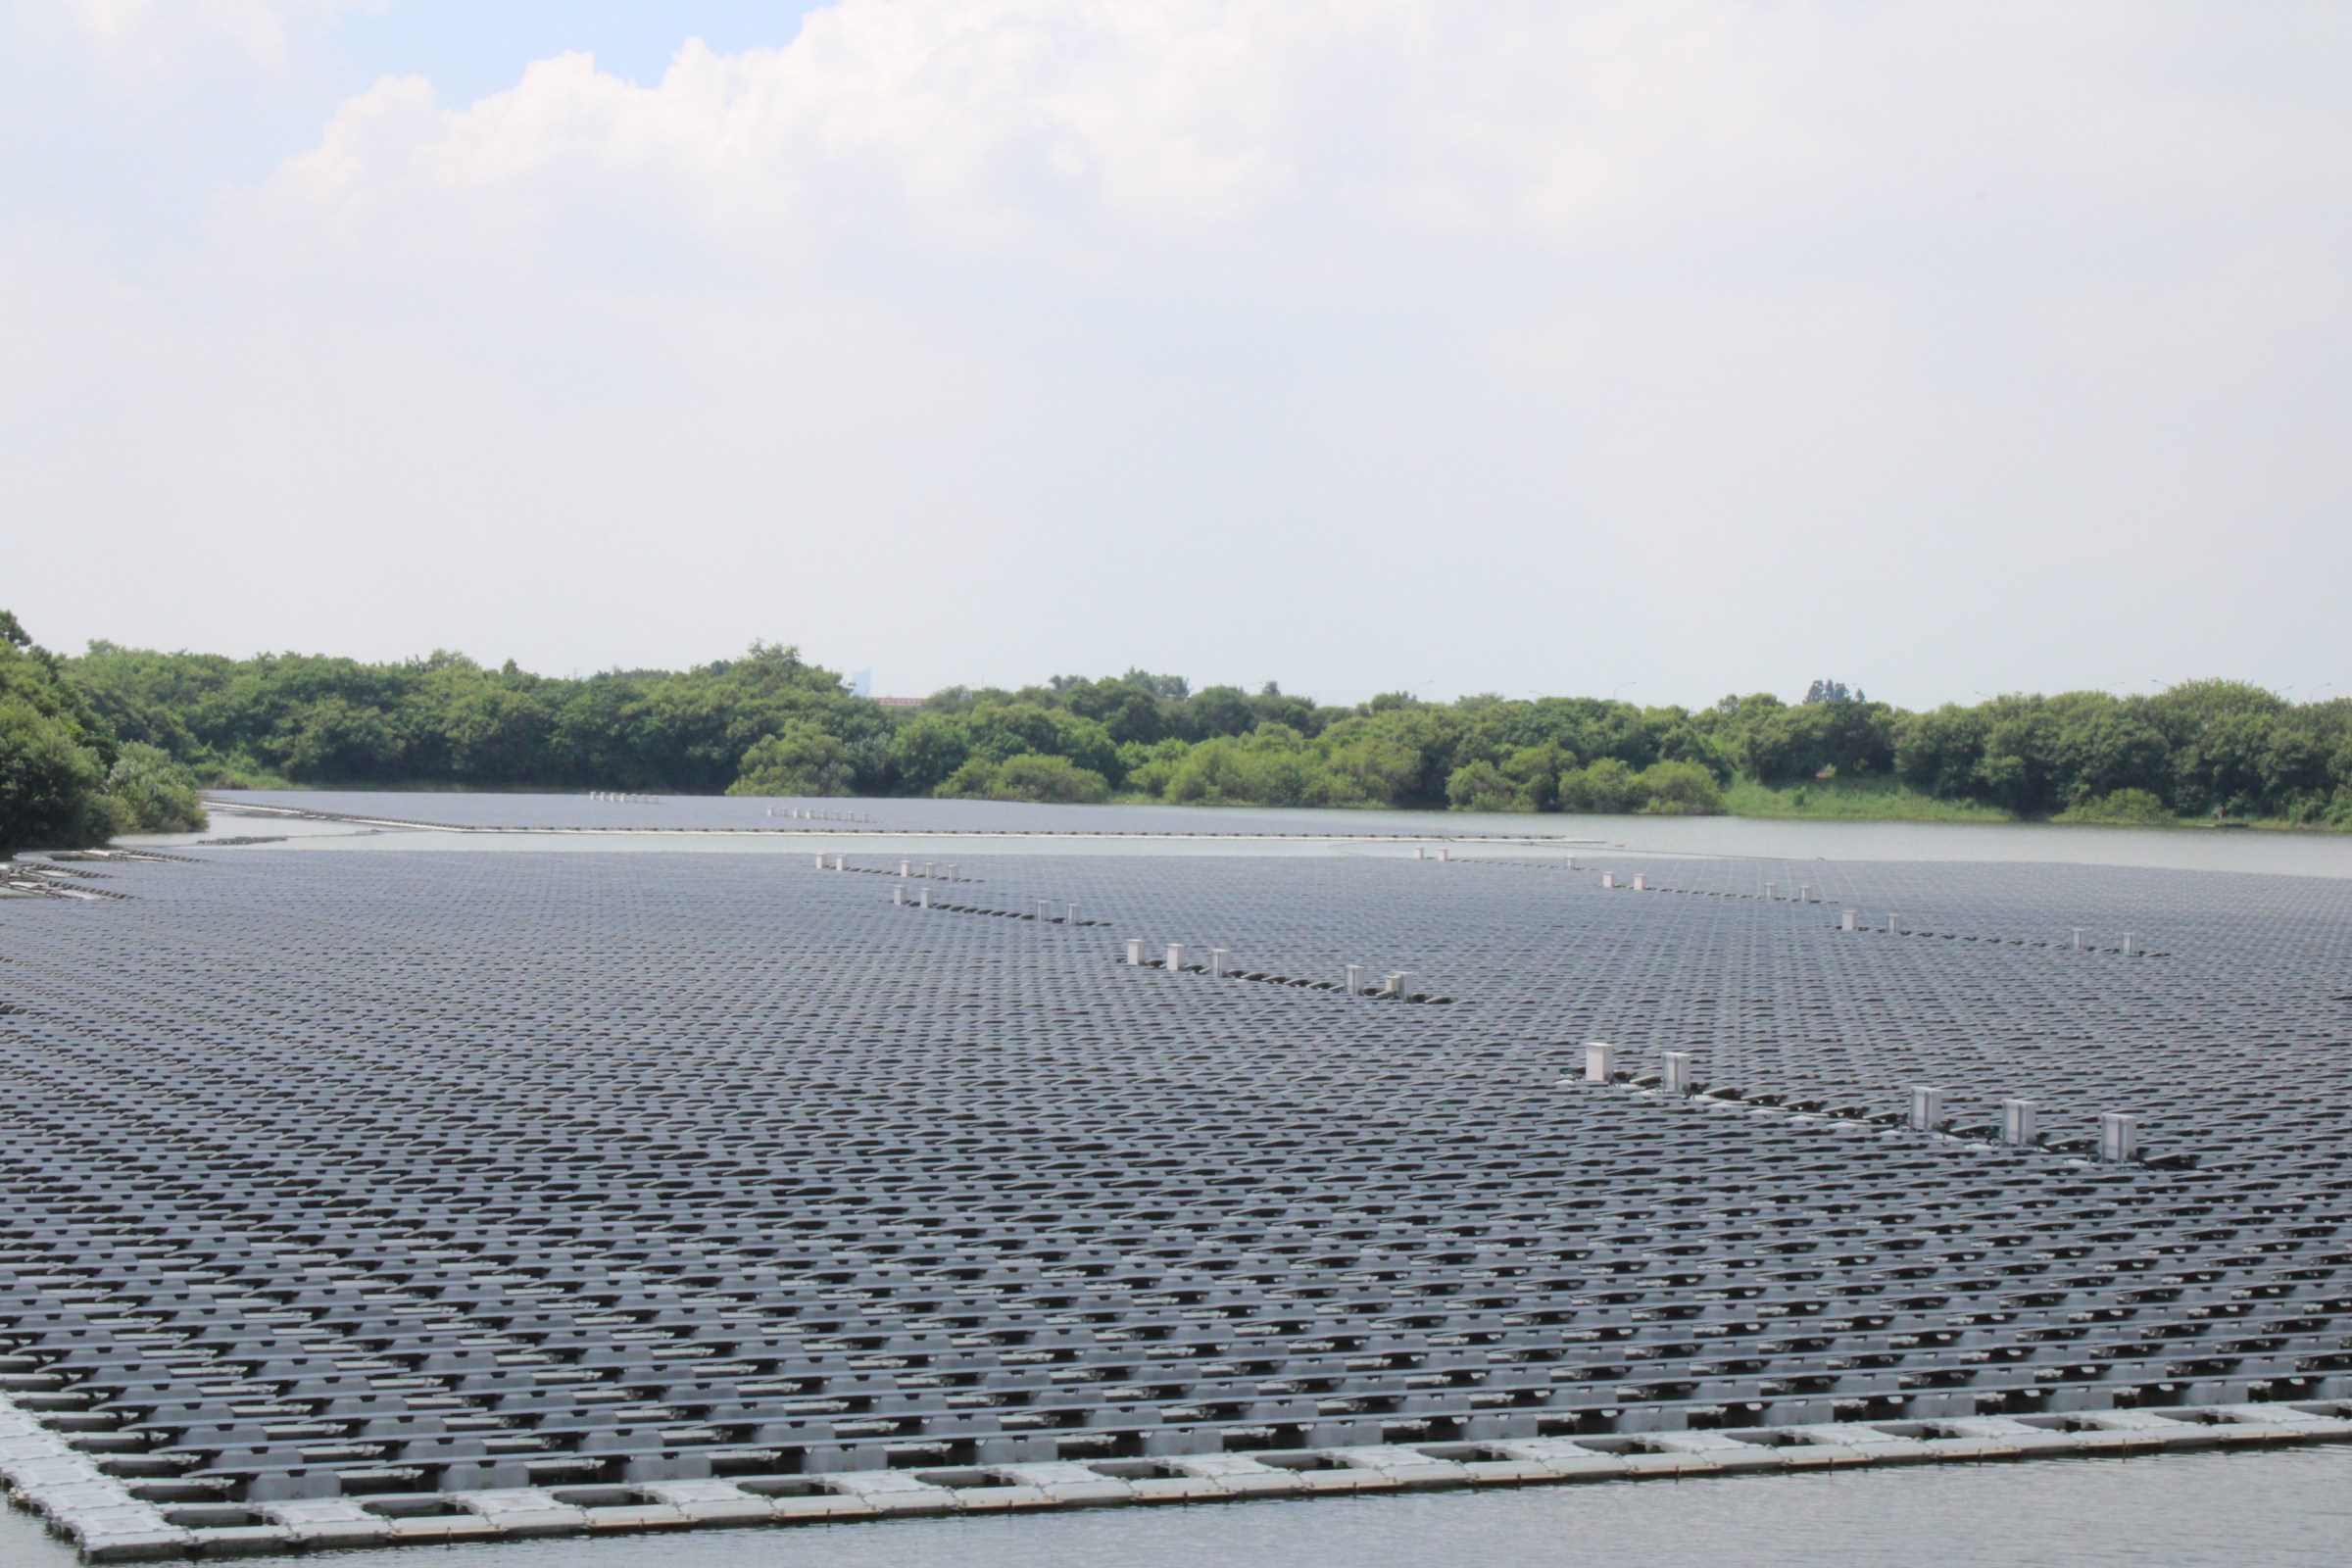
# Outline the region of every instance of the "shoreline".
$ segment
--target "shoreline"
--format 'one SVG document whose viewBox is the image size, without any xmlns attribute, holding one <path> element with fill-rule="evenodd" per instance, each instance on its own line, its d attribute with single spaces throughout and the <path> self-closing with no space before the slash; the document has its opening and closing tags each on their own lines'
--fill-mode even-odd
<svg viewBox="0 0 2352 1568">
<path fill-rule="evenodd" d="M 890 802 L 1049 807 L 1084 810 L 1138 808 L 1177 810 L 1367 814 L 1381 813 L 1433 819 L 1531 820 L 1585 818 L 1637 824 L 1720 818 L 1744 821 L 2073 829 L 2208 833 L 2254 833 L 2337 839 L 2352 835 L 2352 826 L 2293 822 L 2276 818 L 2208 820 L 2181 817 L 2136 820 L 2014 815 L 1953 802 L 1951 811 L 1728 808 L 1719 812 L 1649 812 L 1475 811 L 1418 807 L 1300 806 L 1239 802 L 1174 802 L 1143 796 L 1119 796 L 1103 802 L 1021 802 L 973 797 L 864 795 L 810 797 L 672 794 L 659 795 L 661 801 L 776 801 L 808 799 L 862 804 Z M 578 789 L 475 788 L 462 785 L 353 783 L 328 785 L 201 786 L 200 793 L 208 802 L 232 808 L 245 804 L 235 797 L 285 794 L 335 796 L 383 794 L 424 797 L 574 798 L 589 793 Z M 1421 835 L 1380 834 L 1375 837 L 1408 837 Z M 253 802 L 254 808 L 270 809 L 265 803 Z M 441 825 L 402 821 L 403 826 Z"/>
</svg>

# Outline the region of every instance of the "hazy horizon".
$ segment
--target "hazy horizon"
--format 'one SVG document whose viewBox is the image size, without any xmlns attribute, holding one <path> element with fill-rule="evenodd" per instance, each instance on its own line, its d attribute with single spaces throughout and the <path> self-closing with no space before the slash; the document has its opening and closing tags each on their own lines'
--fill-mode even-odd
<svg viewBox="0 0 2352 1568">
<path fill-rule="evenodd" d="M 1830 676 L 1910 709 L 2012 690 L 2144 692 L 2204 675 L 2250 680 L 2297 702 L 2342 694 L 2329 637 L 2352 559 L 2352 13 L 2334 7 L 1596 5 L 1040 0 L 460 4 L 453 0 L 24 0 L 0 13 L 0 333 L 14 373 L 0 402 L 0 599 L 41 642 L 406 659 L 441 647 L 548 673 L 705 663 L 775 640 L 894 695 L 1139 667 L 1351 703 L 1381 692 L 1592 695 L 1690 707 Z"/>
</svg>

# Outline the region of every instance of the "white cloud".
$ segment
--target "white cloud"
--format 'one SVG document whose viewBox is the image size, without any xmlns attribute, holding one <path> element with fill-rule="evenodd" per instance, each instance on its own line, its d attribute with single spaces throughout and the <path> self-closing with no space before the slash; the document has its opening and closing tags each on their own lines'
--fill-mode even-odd
<svg viewBox="0 0 2352 1568">
<path fill-rule="evenodd" d="M 790 251 L 834 230 L 888 231 L 919 243 L 985 249 L 1058 237 L 1082 250 L 1098 225 L 1144 236 L 1236 222 L 1295 195 L 1300 136 L 1283 123 L 1302 41 L 1335 28 L 1297 17 L 1249 29 L 1201 11 L 1200 25 L 1179 26 L 1159 8 L 1004 1 L 912 6 L 851 2 L 813 17 L 793 46 L 722 57 L 690 42 L 658 86 L 639 88 L 603 74 L 577 54 L 533 64 L 514 89 L 466 106 L 441 106 L 423 81 L 391 79 L 342 107 L 317 149 L 289 161 L 240 217 L 268 223 L 277 238 L 379 249 L 487 234 L 502 251 L 526 234 L 560 240 L 566 218 L 613 212 L 685 227 L 699 243 Z"/>
<path fill-rule="evenodd" d="M 1806 47 L 1813 30 L 1740 6 L 1580 7 L 1334 0 L 849 0 L 812 16 L 793 45 L 721 57 L 692 42 L 656 86 L 628 85 L 576 55 L 534 64 L 514 89 L 463 107 L 438 104 L 422 81 L 391 80 L 345 105 L 315 151 L 290 160 L 248 208 L 282 239 L 310 236 L 378 250 L 480 228 L 500 250 L 591 205 L 684 225 L 700 244 L 789 248 L 842 229 L 953 250 L 1050 256 L 1074 266 L 1175 243 L 1297 245 L 1326 253 L 1380 235 L 1431 243 L 1575 240 L 1611 221 L 1688 230 L 1694 220 L 1728 224 L 1807 188 L 1827 161 L 1817 95 L 1834 64 Z"/>
<path fill-rule="evenodd" d="M 2346 118 L 2322 92 L 2282 93 L 2267 80 L 2220 91 L 2203 69 L 2219 26 L 2162 12 L 1987 8 L 1968 17 L 1721 3 L 1580 6 L 1392 0 L 844 0 L 812 15 L 791 46 L 721 56 L 690 41 L 659 83 L 637 87 L 573 54 L 533 64 L 513 89 L 465 106 L 440 103 L 422 80 L 389 79 L 341 107 L 318 143 L 223 215 L 223 235 L 297 266 L 426 262 L 594 265 L 592 239 L 636 233 L 617 253 L 632 268 L 653 247 L 681 260 L 749 267 L 828 250 L 1047 265 L 1133 288 L 1213 276 L 1330 285 L 1544 267 L 1936 266 L 1938 250 L 1964 266 L 1986 247 L 2033 248 L 2036 268 L 2148 237 L 2202 242 L 2345 192 Z M 2347 28 L 2323 17 L 2306 29 L 2341 51 Z"/>
</svg>

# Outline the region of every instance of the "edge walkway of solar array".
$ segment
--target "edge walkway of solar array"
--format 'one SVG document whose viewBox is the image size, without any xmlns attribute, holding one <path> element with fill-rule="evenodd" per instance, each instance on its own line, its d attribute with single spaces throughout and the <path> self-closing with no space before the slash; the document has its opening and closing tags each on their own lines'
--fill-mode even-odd
<svg viewBox="0 0 2352 1568">
<path fill-rule="evenodd" d="M 2112 1411 L 2062 1417 L 1968 1418 L 1917 1423 L 1858 1423 L 1415 1446 L 1387 1446 L 1086 1462 L 1043 1462 L 911 1472 L 892 1470 L 737 1481 L 710 1479 L 595 1487 L 496 1489 L 383 1501 L 344 1498 L 215 1507 L 201 1517 L 144 1500 L 0 1396 L 0 1467 L 16 1495 L 70 1536 L 89 1561 L 128 1561 L 370 1546 L 777 1525 L 1166 1503 L 1205 1503 L 1408 1491 L 1666 1479 L 1877 1466 L 2145 1454 L 2352 1441 L 2352 1402 Z"/>
</svg>

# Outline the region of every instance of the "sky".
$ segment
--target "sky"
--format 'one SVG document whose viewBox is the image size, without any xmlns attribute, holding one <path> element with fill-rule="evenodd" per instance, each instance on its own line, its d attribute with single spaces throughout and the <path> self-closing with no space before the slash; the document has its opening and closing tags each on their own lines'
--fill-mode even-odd
<svg viewBox="0 0 2352 1568">
<path fill-rule="evenodd" d="M 1498 0 L 0 0 L 0 598 L 43 643 L 415 657 L 442 647 L 548 672 L 704 663 L 767 639 L 897 694 L 1140 667 L 1320 696 L 1581 693 L 1685 706 L 1835 678 L 1910 707 L 2018 690 L 2141 691 L 2219 674 L 2308 699 L 2352 694 L 2343 631 L 2352 564 L 2352 9 L 2340 5 L 1638 3 Z"/>
</svg>

